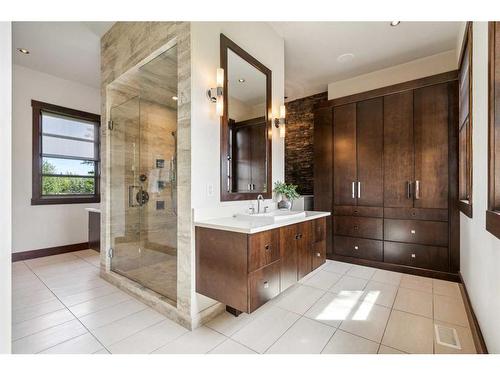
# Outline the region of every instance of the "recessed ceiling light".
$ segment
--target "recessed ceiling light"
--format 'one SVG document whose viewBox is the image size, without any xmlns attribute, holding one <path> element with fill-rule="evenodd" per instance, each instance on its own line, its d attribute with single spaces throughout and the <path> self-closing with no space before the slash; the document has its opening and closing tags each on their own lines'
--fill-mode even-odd
<svg viewBox="0 0 500 375">
<path fill-rule="evenodd" d="M 239 78 L 241 79 L 238 79 L 239 84 L 240 83 L 244 83 L 246 80 L 243 78 Z"/>
<path fill-rule="evenodd" d="M 24 48 L 19 48 L 17 49 L 20 53 L 25 54 L 26 54 L 26 55 L 30 53 L 29 50 L 28 50 Z"/>
<path fill-rule="evenodd" d="M 390 26 L 394 27 L 399 25 L 400 23 L 400 21 L 391 21 L 390 24 Z"/>
<path fill-rule="evenodd" d="M 340 63 L 344 63 L 349 61 L 353 59 L 354 58 L 354 54 L 350 53 L 345 53 L 337 57 L 337 61 Z"/>
<path fill-rule="evenodd" d="M 178 99 L 178 97 L 176 96 L 172 96 L 172 100 L 177 101 Z"/>
</svg>

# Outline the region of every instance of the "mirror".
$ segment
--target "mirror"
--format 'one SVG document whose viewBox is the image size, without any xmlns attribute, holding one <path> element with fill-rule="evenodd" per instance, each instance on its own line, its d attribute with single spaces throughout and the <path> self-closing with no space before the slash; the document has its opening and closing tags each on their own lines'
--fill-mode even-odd
<svg viewBox="0 0 500 375">
<path fill-rule="evenodd" d="M 271 112 L 271 71 L 221 33 L 221 65 L 224 70 L 224 95 L 225 101 L 224 114 L 221 120 L 221 195 L 222 201 L 254 199 L 260 194 L 265 198 L 272 198 L 271 173 L 271 141 L 272 135 L 271 120 L 268 116 Z"/>
</svg>

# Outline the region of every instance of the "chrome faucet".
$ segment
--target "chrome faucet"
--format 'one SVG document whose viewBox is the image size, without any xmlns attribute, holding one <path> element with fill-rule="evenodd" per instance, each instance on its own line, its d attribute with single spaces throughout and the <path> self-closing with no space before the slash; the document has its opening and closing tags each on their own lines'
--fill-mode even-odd
<svg viewBox="0 0 500 375">
<path fill-rule="evenodd" d="M 261 201 L 264 202 L 264 199 L 262 195 L 260 193 L 257 197 L 257 213 L 260 213 L 260 203 Z"/>
</svg>

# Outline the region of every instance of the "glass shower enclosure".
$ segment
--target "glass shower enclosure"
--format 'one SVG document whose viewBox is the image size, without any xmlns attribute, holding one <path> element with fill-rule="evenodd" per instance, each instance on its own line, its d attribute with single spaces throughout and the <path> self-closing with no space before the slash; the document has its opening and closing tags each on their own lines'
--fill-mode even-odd
<svg viewBox="0 0 500 375">
<path fill-rule="evenodd" d="M 111 263 L 111 271 L 118 273 L 161 295 L 174 305 L 176 300 L 177 272 L 177 47 L 174 46 L 142 65 L 127 72 L 111 83 L 108 94 L 111 99 L 109 130 L 110 138 L 110 231 L 112 252 Z"/>
</svg>

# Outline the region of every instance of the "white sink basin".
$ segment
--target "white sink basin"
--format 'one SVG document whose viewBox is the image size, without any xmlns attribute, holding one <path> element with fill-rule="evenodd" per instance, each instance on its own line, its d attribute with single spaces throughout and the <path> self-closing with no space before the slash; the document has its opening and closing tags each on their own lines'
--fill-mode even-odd
<svg viewBox="0 0 500 375">
<path fill-rule="evenodd" d="M 235 215 L 236 220 L 237 219 L 255 221 L 265 223 L 272 223 L 294 219 L 306 217 L 306 212 L 304 211 L 274 210 L 276 211 L 265 212 L 267 213 L 244 214 L 240 213 Z"/>
</svg>

